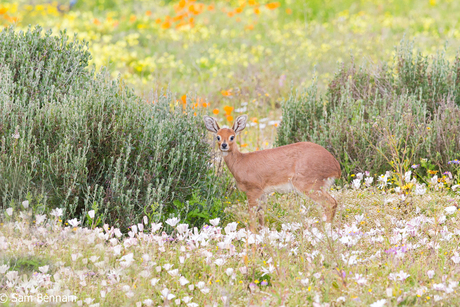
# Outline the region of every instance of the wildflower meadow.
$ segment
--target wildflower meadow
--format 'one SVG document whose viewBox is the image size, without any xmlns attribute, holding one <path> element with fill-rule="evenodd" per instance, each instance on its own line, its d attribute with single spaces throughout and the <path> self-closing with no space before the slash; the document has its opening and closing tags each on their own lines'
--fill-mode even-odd
<svg viewBox="0 0 460 307">
<path fill-rule="evenodd" d="M 90 0 L 53 1 L 7 0 L 0 2 L 0 300 L 2 306 L 356 306 L 460 306 L 460 83 L 459 2 L 434 0 L 418 1 L 285 0 L 165 1 Z M 322 207 L 297 193 L 270 193 L 263 203 L 265 226 L 251 232 L 247 196 L 239 191 L 212 134 L 206 130 L 202 116 L 214 116 L 221 127 L 229 127 L 240 114 L 248 114 L 248 125 L 235 141 L 244 154 L 303 141 L 321 144 L 340 162 L 342 175 L 328 191 L 339 204 L 334 221 L 327 224 Z"/>
</svg>

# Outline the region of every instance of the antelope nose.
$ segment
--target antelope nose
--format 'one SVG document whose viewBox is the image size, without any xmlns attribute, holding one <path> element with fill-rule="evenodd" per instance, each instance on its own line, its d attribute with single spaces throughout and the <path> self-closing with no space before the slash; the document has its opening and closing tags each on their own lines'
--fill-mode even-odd
<svg viewBox="0 0 460 307">
<path fill-rule="evenodd" d="M 224 143 L 220 146 L 224 149 L 228 148 L 227 147 L 227 143 Z"/>
</svg>

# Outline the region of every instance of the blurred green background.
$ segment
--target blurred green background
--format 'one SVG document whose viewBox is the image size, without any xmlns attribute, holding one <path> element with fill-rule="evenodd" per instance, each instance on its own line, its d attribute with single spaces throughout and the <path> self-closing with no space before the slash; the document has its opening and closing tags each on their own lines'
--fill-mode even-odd
<svg viewBox="0 0 460 307">
<path fill-rule="evenodd" d="M 70 7 L 70 2 L 34 1 L 2 1 L 0 5 L 0 25 L 7 26 L 16 22 L 18 29 L 37 24 L 55 32 L 66 29 L 68 34 L 77 33 L 78 38 L 89 42 L 89 49 L 92 55 L 91 64 L 108 67 L 113 77 L 120 76 L 140 94 L 169 87 L 179 101 L 187 93 L 198 95 L 196 106 L 208 108 L 206 112 L 222 119 L 225 125 L 240 113 L 248 113 L 257 128 L 242 137 L 242 145 L 248 149 L 271 147 L 281 115 L 280 106 L 293 87 L 302 88 L 310 84 L 313 76 L 317 77 L 319 90 L 325 90 L 340 62 L 349 62 L 352 56 L 357 64 L 391 61 L 400 39 L 414 40 L 414 49 L 419 49 L 426 54 L 434 54 L 448 43 L 448 58 L 452 60 L 459 45 L 460 27 L 456 17 L 460 11 L 460 3 L 456 1 L 414 0 L 390 1 L 312 0 L 258 1 L 252 0 L 230 1 L 144 1 L 78 0 Z"/>
</svg>

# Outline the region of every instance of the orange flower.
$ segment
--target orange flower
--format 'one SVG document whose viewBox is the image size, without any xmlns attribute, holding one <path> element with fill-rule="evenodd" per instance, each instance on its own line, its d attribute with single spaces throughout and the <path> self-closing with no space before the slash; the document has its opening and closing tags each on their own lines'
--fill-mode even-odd
<svg viewBox="0 0 460 307">
<path fill-rule="evenodd" d="M 202 105 L 205 109 L 208 105 L 206 102 L 202 104 Z"/>
<path fill-rule="evenodd" d="M 0 8 L 0 15 L 4 14 L 9 10 L 7 8 Z"/>
<path fill-rule="evenodd" d="M 233 116 L 231 115 L 227 115 L 227 117 L 226 117 L 229 122 L 232 122 L 233 120 Z"/>
<path fill-rule="evenodd" d="M 230 17 L 232 17 L 236 14 L 233 12 L 229 12 L 226 14 Z"/>
<path fill-rule="evenodd" d="M 251 121 L 255 123 L 258 123 L 258 119 L 256 117 L 252 117 L 254 118 L 251 118 Z"/>
<path fill-rule="evenodd" d="M 186 95 L 185 94 L 181 96 L 181 100 L 184 105 L 187 103 L 186 99 Z"/>
<path fill-rule="evenodd" d="M 160 24 L 162 22 L 161 18 L 157 18 L 155 21 L 155 23 Z"/>
<path fill-rule="evenodd" d="M 227 116 L 230 115 L 234 108 L 230 106 L 226 105 L 225 107 L 224 105 L 224 110 Z"/>
<path fill-rule="evenodd" d="M 253 30 L 254 29 L 254 25 L 252 24 L 250 24 L 246 26 L 245 29 L 248 30 Z"/>
<path fill-rule="evenodd" d="M 271 10 L 273 10 L 279 7 L 280 7 L 281 4 L 278 2 L 274 2 L 266 4 L 266 7 Z"/>
<path fill-rule="evenodd" d="M 176 29 L 178 29 L 186 25 L 187 23 L 183 21 L 181 22 L 176 25 Z"/>
<path fill-rule="evenodd" d="M 218 113 L 219 115 L 219 110 L 218 109 L 214 109 L 213 112 L 213 114 L 217 115 Z"/>
<path fill-rule="evenodd" d="M 130 22 L 132 22 L 136 21 L 137 17 L 135 15 L 131 15 L 130 18 Z"/>
<path fill-rule="evenodd" d="M 171 23 L 169 21 L 165 21 L 162 25 L 161 28 L 163 29 L 167 29 L 171 27 Z"/>
<path fill-rule="evenodd" d="M 239 8 L 236 8 L 235 12 L 238 14 L 242 13 L 243 9 L 242 7 L 237 7 Z"/>
<path fill-rule="evenodd" d="M 260 9 L 256 7 L 255 9 L 254 7 L 254 13 L 258 15 L 259 13 L 260 15 Z"/>
<path fill-rule="evenodd" d="M 247 147 L 248 145 L 249 144 L 245 143 L 240 146 L 242 147 Z"/>
<path fill-rule="evenodd" d="M 179 15 L 173 18 L 173 22 L 175 22 L 181 20 L 185 15 L 184 13 L 183 15 Z"/>
<path fill-rule="evenodd" d="M 277 127 L 279 126 L 279 123 L 274 123 L 274 126 Z"/>
<path fill-rule="evenodd" d="M 251 7 L 252 6 L 257 5 L 257 2 L 254 0 L 249 0 L 248 3 Z"/>
<path fill-rule="evenodd" d="M 197 116 L 197 114 L 198 113 L 194 112 L 194 116 Z"/>
<path fill-rule="evenodd" d="M 214 5 L 209 5 L 207 9 L 210 11 L 213 11 L 215 9 Z"/>
<path fill-rule="evenodd" d="M 290 15 L 291 13 L 292 15 L 292 9 L 288 8 L 286 9 L 286 13 Z"/>
<path fill-rule="evenodd" d="M 96 18 L 95 19 L 94 17 L 93 22 L 95 25 L 99 25 L 102 23 Z"/>
<path fill-rule="evenodd" d="M 185 0 L 181 0 L 180 2 L 179 0 L 179 8 L 182 9 L 185 7 L 186 3 L 186 1 Z"/>
<path fill-rule="evenodd" d="M 221 90 L 221 94 L 224 96 L 230 96 L 233 94 L 229 91 L 224 91 L 226 90 L 222 91 Z"/>
<path fill-rule="evenodd" d="M 153 13 L 149 10 L 147 11 L 146 12 L 146 16 L 151 16 L 152 14 Z"/>
</svg>

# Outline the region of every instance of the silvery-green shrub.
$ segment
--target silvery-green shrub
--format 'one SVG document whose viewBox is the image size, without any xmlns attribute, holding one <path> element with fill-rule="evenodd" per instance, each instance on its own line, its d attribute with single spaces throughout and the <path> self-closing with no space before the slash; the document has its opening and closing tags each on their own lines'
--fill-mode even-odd
<svg viewBox="0 0 460 307">
<path fill-rule="evenodd" d="M 65 207 L 65 218 L 75 217 L 84 218 L 87 211 L 96 208 L 97 214 L 103 217 L 102 222 L 121 227 L 126 227 L 140 220 L 146 214 L 150 216 L 172 205 L 175 200 L 184 202 L 197 192 L 205 198 L 216 192 L 216 178 L 210 164 L 211 150 L 199 111 L 176 103 L 174 96 L 168 92 L 152 95 L 149 102 L 139 97 L 120 80 L 112 80 L 106 71 L 96 72 L 87 67 L 89 56 L 84 43 L 70 42 L 64 33 L 54 36 L 38 28 L 18 33 L 11 27 L 0 32 L 0 80 L 0 203 L 4 208 L 14 201 L 24 200 L 29 195 L 41 196 L 41 201 L 46 208 Z"/>
</svg>

